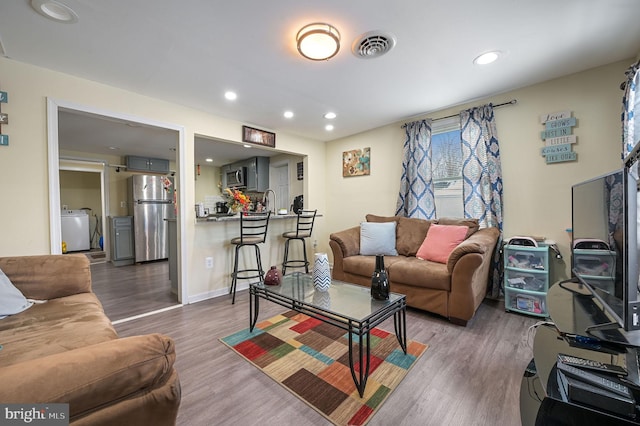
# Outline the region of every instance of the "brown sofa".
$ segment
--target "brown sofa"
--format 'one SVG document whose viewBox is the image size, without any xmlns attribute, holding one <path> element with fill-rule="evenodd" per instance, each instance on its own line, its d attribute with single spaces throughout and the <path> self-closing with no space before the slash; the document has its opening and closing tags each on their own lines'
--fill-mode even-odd
<svg viewBox="0 0 640 426">
<path fill-rule="evenodd" d="M 179 379 L 174 368 L 175 350 L 173 341 L 167 336 L 154 334 L 123 338 L 118 337 L 95 294 L 91 292 L 91 276 L 88 259 L 83 255 L 45 255 L 0 258 L 0 268 L 20 291 L 28 298 L 46 302 L 36 303 L 27 310 L 0 320 L 0 403 L 69 403 L 69 422 L 74 425 L 175 425 L 181 394 Z"/>
<path fill-rule="evenodd" d="M 407 305 L 446 317 L 453 323 L 464 325 L 471 319 L 485 296 L 495 248 L 500 234 L 498 229 L 493 227 L 479 229 L 478 221 L 474 219 L 450 219 L 444 218 L 432 221 L 405 217 L 386 217 L 366 215 L 367 222 L 396 222 L 396 244 L 397 256 L 384 256 L 385 264 L 390 281 L 391 291 L 407 295 Z M 333 266 L 332 277 L 338 280 L 370 287 L 372 274 L 375 268 L 375 256 L 360 256 L 360 226 L 352 228 L 331 234 L 329 243 L 333 253 Z M 456 247 L 450 255 L 446 264 L 419 259 L 415 257 L 432 223 L 438 223 L 442 225 L 465 225 L 470 227 L 465 240 Z"/>
</svg>

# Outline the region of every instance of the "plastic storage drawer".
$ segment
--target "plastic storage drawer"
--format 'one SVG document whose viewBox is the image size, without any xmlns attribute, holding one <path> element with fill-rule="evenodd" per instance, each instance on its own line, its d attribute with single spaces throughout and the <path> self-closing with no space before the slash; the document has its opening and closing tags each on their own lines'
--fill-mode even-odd
<svg viewBox="0 0 640 426">
<path fill-rule="evenodd" d="M 545 317 L 547 316 L 546 297 L 546 293 L 532 292 L 522 290 L 508 289 L 505 289 L 505 306 L 506 310 L 519 312 L 531 315 L 535 315 Z"/>
<path fill-rule="evenodd" d="M 549 286 L 550 279 L 549 246 L 541 242 L 538 247 L 515 245 L 504 245 L 504 278 L 505 310 L 541 317 L 547 317 L 546 296 Z"/>
<path fill-rule="evenodd" d="M 584 250 L 574 249 L 573 254 L 573 266 L 582 276 L 603 277 L 615 277 L 616 265 L 616 252 L 604 250 Z"/>
<path fill-rule="evenodd" d="M 531 291 L 546 292 L 547 280 L 547 274 L 545 271 L 539 272 L 532 270 L 528 271 L 516 269 L 511 269 L 507 268 L 505 271 L 505 288 L 520 289 Z"/>
</svg>

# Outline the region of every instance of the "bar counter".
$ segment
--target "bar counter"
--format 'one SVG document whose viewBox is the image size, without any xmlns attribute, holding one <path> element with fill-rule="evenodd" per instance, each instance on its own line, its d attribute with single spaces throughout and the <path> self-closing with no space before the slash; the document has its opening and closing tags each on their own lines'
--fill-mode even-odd
<svg viewBox="0 0 640 426">
<path fill-rule="evenodd" d="M 208 222 L 215 222 L 240 221 L 240 214 L 230 215 L 211 214 L 205 218 L 197 218 L 196 221 L 197 223 Z M 270 217 L 270 221 L 273 220 L 297 218 L 297 216 L 295 213 L 281 214 L 274 214 L 272 213 Z M 320 215 L 315 216 L 320 218 Z"/>
<path fill-rule="evenodd" d="M 240 215 L 210 215 L 205 218 L 196 218 L 195 232 L 192 240 L 187 242 L 188 249 L 192 251 L 195 262 L 185 266 L 191 268 L 193 280 L 190 284 L 195 290 L 189 296 L 189 300 L 199 300 L 228 294 L 233 266 L 234 252 L 235 246 L 229 242 L 240 235 Z M 263 269 L 267 271 L 272 265 L 281 270 L 284 253 L 284 247 L 285 239 L 281 236 L 284 232 L 295 231 L 297 215 L 293 213 L 281 215 L 271 213 L 265 243 L 260 244 L 260 249 Z M 316 229 L 322 220 L 321 215 L 317 214 L 312 237 L 305 240 L 308 258 L 312 268 L 314 259 L 314 242 L 319 234 Z M 255 267 L 255 255 L 250 247 L 242 249 L 240 259 L 240 269 L 246 269 Z M 302 244 L 293 242 L 290 247 L 289 258 L 302 258 Z M 238 291 L 248 288 L 249 280 L 240 280 L 237 287 Z M 294 269 L 301 271 L 305 269 Z"/>
</svg>

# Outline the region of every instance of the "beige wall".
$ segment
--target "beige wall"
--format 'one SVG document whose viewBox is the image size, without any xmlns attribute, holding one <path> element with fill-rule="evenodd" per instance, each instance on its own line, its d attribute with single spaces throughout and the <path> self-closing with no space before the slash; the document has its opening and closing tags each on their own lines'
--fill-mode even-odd
<svg viewBox="0 0 640 426">
<path fill-rule="evenodd" d="M 0 178 L 3 201 L 13 209 L 0 209 L 0 256 L 49 253 L 48 177 L 46 103 L 48 97 L 94 108 L 184 127 L 185 148 L 179 155 L 177 164 L 184 164 L 185 190 L 181 219 L 185 225 L 181 236 L 190 300 L 224 293 L 229 280 L 225 267 L 206 270 L 203 258 L 210 256 L 224 263 L 230 247 L 218 239 L 214 245 L 208 232 L 199 232 L 195 222 L 194 135 L 203 135 L 218 139 L 239 142 L 241 123 L 82 79 L 0 58 L 1 89 L 9 93 L 10 102 L 2 107 L 11 117 L 10 125 L 3 126 L 3 133 L 9 134 L 10 146 L 0 148 Z M 564 229 L 570 226 L 570 187 L 573 183 L 610 171 L 620 165 L 620 109 L 622 93 L 619 88 L 625 70 L 632 60 L 628 60 L 430 114 L 434 118 L 456 113 L 461 109 L 488 102 L 499 103 L 516 97 L 518 105 L 497 109 L 496 114 L 502 157 L 504 185 L 504 231 L 506 236 L 521 234 L 543 235 L 558 242 L 564 255 L 568 259 L 568 237 Z M 328 233 L 358 224 L 366 213 L 393 214 L 398 190 L 404 134 L 400 122 L 326 144 L 278 133 L 278 150 L 298 153 L 304 157 L 305 177 L 303 184 L 306 208 L 318 209 L 323 216 L 314 231 L 321 251 L 328 251 Z M 570 109 L 579 122 L 576 128 L 578 161 L 547 165 L 541 155 L 539 114 Z M 341 171 L 342 150 L 371 147 L 371 176 L 343 178 Z M 275 253 L 263 263 L 276 264 L 281 253 Z M 110 214 L 121 214 L 118 203 L 112 203 Z"/>
<path fill-rule="evenodd" d="M 183 276 L 188 284 L 188 298 L 198 298 L 228 286 L 228 276 L 215 274 L 205 268 L 204 256 L 221 257 L 230 247 L 213 247 L 211 242 L 196 233 L 195 213 L 194 152 L 194 134 L 202 135 L 217 139 L 240 143 L 242 123 L 221 118 L 206 113 L 68 75 L 28 65 L 0 57 L 0 74 L 2 78 L 2 90 L 9 93 L 9 103 L 3 105 L 3 109 L 11 118 L 11 124 L 3 127 L 3 133 L 8 134 L 10 146 L 0 148 L 0 177 L 3 205 L 13 207 L 0 209 L 0 256 L 44 254 L 50 253 L 47 120 L 47 98 L 53 99 L 101 110 L 183 127 L 186 147 L 178 153 L 177 164 L 185 169 L 181 171 L 185 177 L 184 204 L 179 221 L 185 228 L 179 230 L 182 243 L 181 252 L 184 256 Z M 309 158 L 309 164 L 305 164 L 309 178 L 305 182 L 305 190 L 311 205 L 324 212 L 325 176 L 324 164 L 325 148 L 323 143 L 278 132 L 278 149 L 289 152 L 296 152 Z M 319 224 L 319 236 L 325 231 Z"/>
<path fill-rule="evenodd" d="M 496 104 L 517 98 L 518 105 L 496 108 L 495 113 L 501 153 L 504 190 L 504 237 L 519 235 L 544 236 L 557 242 L 565 259 L 565 275 L 570 261 L 569 237 L 565 230 L 571 226 L 571 185 L 621 167 L 621 130 L 620 119 L 622 92 L 619 87 L 624 78 L 624 72 L 634 60 L 630 59 L 616 63 L 451 108 L 431 113 L 424 117 L 436 118 L 458 113 L 460 110 L 490 102 Z M 327 150 L 327 205 L 327 228 L 330 232 L 359 224 L 367 213 L 390 215 L 394 214 L 401 170 L 402 148 L 405 137 L 402 122 L 350 137 L 328 143 Z M 552 164 L 547 164 L 539 152 L 544 145 L 539 136 L 543 128 L 539 121 L 539 115 L 570 109 L 578 121 L 573 133 L 579 138 L 573 150 L 578 153 L 577 161 Z M 340 169 L 342 151 L 371 146 L 371 176 L 343 178 Z"/>
<path fill-rule="evenodd" d="M 200 175 L 196 177 L 195 184 L 195 202 L 205 202 L 205 198 L 208 196 L 221 196 L 221 191 L 219 187 L 220 182 L 220 168 L 213 166 L 208 166 L 200 164 Z"/>
</svg>

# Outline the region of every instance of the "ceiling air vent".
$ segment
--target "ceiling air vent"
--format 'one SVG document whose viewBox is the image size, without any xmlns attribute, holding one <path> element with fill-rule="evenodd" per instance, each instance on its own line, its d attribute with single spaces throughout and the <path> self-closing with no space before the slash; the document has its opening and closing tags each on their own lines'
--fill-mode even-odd
<svg viewBox="0 0 640 426">
<path fill-rule="evenodd" d="M 366 59 L 379 57 L 387 53 L 395 46 L 396 42 L 395 37 L 387 33 L 376 31 L 372 31 L 362 35 L 353 43 L 352 50 L 355 56 Z"/>
</svg>

